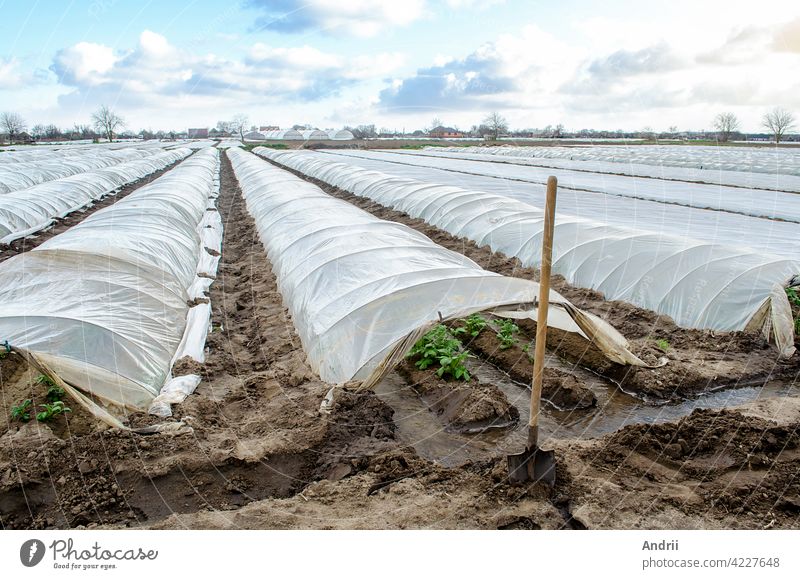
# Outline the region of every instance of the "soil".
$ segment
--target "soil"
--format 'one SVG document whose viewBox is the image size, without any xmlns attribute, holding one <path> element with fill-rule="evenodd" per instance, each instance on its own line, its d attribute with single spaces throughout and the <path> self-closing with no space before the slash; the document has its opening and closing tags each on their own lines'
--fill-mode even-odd
<svg viewBox="0 0 800 579">
<path fill-rule="evenodd" d="M 43 230 L 29 236 L 18 239 L 6 245 L 0 245 L 0 262 L 22 253 L 32 250 L 51 238 L 67 230 L 79 223 L 92 214 L 121 200 L 143 186 L 148 184 L 179 164 L 183 160 L 179 160 L 164 168 L 125 186 L 116 192 L 105 196 L 86 207 L 71 213 L 62 219 L 57 220 L 54 224 Z"/>
<path fill-rule="evenodd" d="M 800 509 L 800 439 L 800 396 L 761 400 L 735 410 L 698 411 L 678 421 L 655 425 L 635 424 L 599 438 L 542 441 L 557 454 L 557 483 L 552 489 L 535 484 L 509 485 L 504 451 L 493 446 L 492 432 L 467 435 L 496 449 L 491 456 L 448 467 L 421 456 L 395 423 L 395 411 L 374 393 L 337 388 L 331 413 L 321 414 L 318 407 L 331 386 L 317 379 L 307 362 L 228 161 L 223 154 L 219 206 L 225 226 L 220 268 L 210 292 L 213 326 L 204 365 L 178 360 L 175 373 L 196 372 L 204 378 L 196 392 L 174 408 L 172 420 L 181 420 L 192 429 L 145 436 L 104 427 L 83 418 L 79 408 L 49 424 L 8 422 L 9 407 L 24 397 L 41 397 L 43 387 L 23 361 L 10 353 L 0 360 L 4 424 L 0 436 L 0 526 L 5 529 L 62 528 L 382 528 L 580 529 L 589 528 L 796 528 Z M 671 363 L 690 352 L 723 358 L 730 352 L 713 338 L 692 340 L 692 334 L 669 333 Z M 463 424 L 509 412 L 488 384 L 476 389 L 488 393 L 488 404 L 461 416 Z M 654 320 L 630 310 L 629 324 L 644 334 Z M 127 417 L 132 426 L 152 423 L 153 417 L 138 413 Z M 734 353 L 744 349 L 745 337 L 734 336 Z M 768 350 L 757 350 L 750 355 L 766 357 Z M 403 379 L 395 372 L 388 377 L 403 384 Z"/>
<path fill-rule="evenodd" d="M 465 344 L 468 349 L 508 374 L 512 380 L 522 385 L 530 384 L 533 374 L 533 365 L 532 358 L 535 342 L 524 332 L 515 334 L 516 343 L 506 347 L 502 347 L 495 331 L 490 328 L 483 328 L 476 337 L 472 338 Z M 573 375 L 557 368 L 545 367 L 543 379 L 542 398 L 549 402 L 559 410 L 579 410 L 596 406 L 597 400 L 594 394 Z M 527 345 L 527 351 L 523 349 Z"/>
<path fill-rule="evenodd" d="M 575 445 L 576 461 L 568 465 L 574 481 L 572 505 L 574 517 L 591 528 L 615 528 L 621 523 L 635 527 L 650 527 L 656 519 L 662 527 L 691 528 L 796 528 L 800 511 L 800 459 L 798 422 L 782 423 L 727 410 L 719 411 L 697 410 L 676 423 L 653 425 L 631 425 L 607 437 L 601 445 Z M 607 502 L 603 506 L 593 499 L 602 494 Z M 652 503 L 643 509 L 643 502 L 649 497 Z"/>
<path fill-rule="evenodd" d="M 506 428 L 515 424 L 519 418 L 519 411 L 508 400 L 505 394 L 492 384 L 483 383 L 474 376 L 469 381 L 447 380 L 440 378 L 435 374 L 434 369 L 419 370 L 415 365 L 416 360 L 410 359 L 400 364 L 397 371 L 422 399 L 432 412 L 440 418 L 446 428 L 456 432 L 473 433 L 494 428 Z"/>
</svg>

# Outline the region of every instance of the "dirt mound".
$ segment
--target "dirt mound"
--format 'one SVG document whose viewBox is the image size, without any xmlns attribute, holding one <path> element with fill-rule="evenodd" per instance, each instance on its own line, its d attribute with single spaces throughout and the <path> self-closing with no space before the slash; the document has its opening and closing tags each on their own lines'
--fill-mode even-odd
<svg viewBox="0 0 800 579">
<path fill-rule="evenodd" d="M 674 460 L 724 454 L 731 465 L 750 467 L 770 464 L 781 451 L 797 447 L 800 435 L 796 429 L 777 425 L 755 417 L 744 418 L 740 412 L 725 410 L 718 411 L 699 409 L 675 423 L 645 425 L 641 424 L 628 426 L 611 436 L 603 450 L 603 457 L 613 453 L 627 454 L 632 450 L 658 459 L 667 458 Z"/>
<path fill-rule="evenodd" d="M 438 416 L 446 428 L 456 432 L 478 432 L 491 428 L 505 428 L 516 423 L 519 418 L 519 412 L 509 401 L 505 394 L 494 385 L 481 382 L 474 377 L 468 382 L 440 379 L 432 369 L 419 370 L 412 359 L 403 362 L 396 370 L 422 399 L 431 411 Z"/>
<path fill-rule="evenodd" d="M 687 528 L 752 528 L 793 527 L 800 508 L 800 486 L 796 478 L 800 469 L 800 424 L 780 424 L 731 410 L 695 410 L 692 414 L 674 423 L 629 426 L 580 450 L 570 468 L 574 482 L 570 492 L 577 515 L 590 527 L 624 527 L 649 526 Z"/>
</svg>

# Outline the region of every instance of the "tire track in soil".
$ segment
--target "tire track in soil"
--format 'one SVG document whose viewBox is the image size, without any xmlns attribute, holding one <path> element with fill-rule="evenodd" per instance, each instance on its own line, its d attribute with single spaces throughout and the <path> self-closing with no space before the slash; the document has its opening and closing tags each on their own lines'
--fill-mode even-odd
<svg viewBox="0 0 800 579">
<path fill-rule="evenodd" d="M 596 352 L 561 335 L 556 340 L 560 345 L 556 353 L 624 385 L 624 391 L 656 401 L 677 401 L 695 397 L 706 392 L 739 387 L 758 387 L 770 382 L 789 386 L 800 381 L 800 355 L 795 355 L 787 360 L 779 358 L 776 350 L 757 334 L 690 329 L 679 327 L 669 318 L 622 301 L 606 300 L 599 291 L 571 286 L 562 275 L 554 275 L 551 284 L 552 288 L 576 305 L 608 321 L 628 339 L 634 353 L 651 364 L 664 355 L 670 360 L 665 367 L 654 369 L 638 369 L 607 364 Z M 468 257 L 485 269 L 504 275 L 539 281 L 539 269 L 523 267 L 518 259 L 493 252 L 489 247 L 479 247 L 471 240 L 456 237 L 423 221 L 335 187 L 270 160 L 263 160 L 318 186 L 326 192 L 380 218 L 404 224 L 426 235 L 439 245 Z M 535 323 L 524 319 L 517 323 L 530 335 L 535 335 Z M 665 353 L 656 345 L 656 340 L 665 340 L 670 346 Z"/>
<path fill-rule="evenodd" d="M 109 194 L 96 201 L 90 206 L 76 210 L 43 230 L 16 240 L 6 245 L 0 245 L 0 263 L 12 257 L 34 249 L 51 238 L 68 230 L 99 210 L 112 205 L 144 186 L 150 183 L 192 156 L 190 155 L 185 158 L 177 161 L 160 170 L 122 187 L 116 194 Z"/>
</svg>

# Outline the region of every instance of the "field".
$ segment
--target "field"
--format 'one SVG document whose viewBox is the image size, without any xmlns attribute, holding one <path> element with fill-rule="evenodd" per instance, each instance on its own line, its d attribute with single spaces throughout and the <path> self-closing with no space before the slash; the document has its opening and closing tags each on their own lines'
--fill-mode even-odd
<svg viewBox="0 0 800 579">
<path fill-rule="evenodd" d="M 800 152 L 730 147 L 725 152 L 677 147 L 514 147 L 503 153 L 475 148 L 310 151 L 212 146 L 213 142 L 179 142 L 115 148 L 104 146 L 0 154 L 0 183 L 19 183 L 0 195 L 0 214 L 8 225 L 0 257 L 0 340 L 8 340 L 0 365 L 0 525 L 6 529 L 120 528 L 450 528 L 469 529 L 796 528 L 800 506 L 800 362 L 795 351 L 800 265 Z M 508 318 L 512 306 L 528 312 L 537 288 L 544 178 L 559 177 L 554 264 L 557 315 L 549 323 L 541 438 L 557 459 L 556 486 L 509 484 L 505 457 L 524 448 L 536 317 Z M 436 372 L 445 362 L 425 366 L 410 347 L 430 329 L 449 341 L 470 377 Z M 570 311 L 604 321 L 625 338 L 612 353 Z M 38 420 L 35 413 L 57 400 L 71 409 Z M 782 172 L 758 171 L 779 151 Z M 91 181 L 97 186 L 74 197 L 70 186 Z M 37 208 L 20 214 L 20 199 Z M 18 409 L 30 399 L 28 420 Z"/>
</svg>

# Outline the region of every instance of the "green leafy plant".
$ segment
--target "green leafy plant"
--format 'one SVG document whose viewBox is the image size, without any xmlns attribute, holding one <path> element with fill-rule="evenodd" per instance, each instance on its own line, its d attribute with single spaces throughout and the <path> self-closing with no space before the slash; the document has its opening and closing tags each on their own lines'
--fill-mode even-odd
<svg viewBox="0 0 800 579">
<path fill-rule="evenodd" d="M 43 374 L 39 374 L 35 382 L 38 384 L 41 384 L 49 386 L 54 386 L 56 385 L 54 381 L 49 377 Z"/>
<path fill-rule="evenodd" d="M 473 314 L 468 317 L 461 320 L 462 325 L 453 331 L 454 335 L 461 335 L 466 334 L 474 338 L 478 336 L 483 329 L 487 327 L 488 323 L 484 318 L 477 314 Z"/>
<path fill-rule="evenodd" d="M 656 346 L 665 353 L 669 351 L 670 347 L 670 346 L 669 342 L 665 339 L 659 339 L 657 340 L 656 341 Z"/>
<path fill-rule="evenodd" d="M 800 307 L 800 294 L 798 294 L 797 288 L 791 287 L 786 287 L 785 291 L 790 302 L 794 305 Z"/>
<path fill-rule="evenodd" d="M 46 398 L 51 402 L 62 400 L 66 392 L 60 387 L 48 376 L 41 374 L 36 378 L 36 383 L 48 386 L 46 394 Z"/>
<path fill-rule="evenodd" d="M 800 295 L 797 288 L 792 287 L 788 287 L 784 289 L 791 304 L 797 307 L 800 307 Z M 800 315 L 794 320 L 794 327 L 796 335 L 800 335 Z"/>
<path fill-rule="evenodd" d="M 65 406 L 64 402 L 59 400 L 59 401 L 44 404 L 39 406 L 44 409 L 36 414 L 36 419 L 41 422 L 47 422 L 59 415 L 71 412 L 70 408 Z"/>
<path fill-rule="evenodd" d="M 27 399 L 20 404 L 11 408 L 11 418 L 23 422 L 27 422 L 31 419 L 30 412 L 32 405 L 32 399 Z"/>
<path fill-rule="evenodd" d="M 48 388 L 46 395 L 47 399 L 51 402 L 55 402 L 63 399 L 65 392 L 62 388 L 56 385 L 53 385 Z"/>
<path fill-rule="evenodd" d="M 450 376 L 457 380 L 469 381 L 471 377 L 464 364 L 469 355 L 468 351 L 461 351 L 462 345 L 460 341 L 452 336 L 444 325 L 439 324 L 417 341 L 409 353 L 408 357 L 419 356 L 419 360 L 415 364 L 419 369 L 424 370 L 436 364 L 440 365 L 436 372 L 437 376 L 442 377 Z"/>
<path fill-rule="evenodd" d="M 498 326 L 498 338 L 500 342 L 500 349 L 507 349 L 512 347 L 516 342 L 514 335 L 519 332 L 519 328 L 516 324 L 509 320 L 498 320 L 494 323 Z"/>
</svg>

